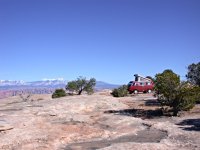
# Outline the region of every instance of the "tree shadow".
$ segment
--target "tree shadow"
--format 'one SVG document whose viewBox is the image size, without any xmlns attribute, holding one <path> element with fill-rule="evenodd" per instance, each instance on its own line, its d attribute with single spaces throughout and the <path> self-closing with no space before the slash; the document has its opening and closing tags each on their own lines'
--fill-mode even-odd
<svg viewBox="0 0 200 150">
<path fill-rule="evenodd" d="M 184 126 L 186 127 L 179 127 L 183 129 L 183 130 L 190 131 L 200 131 L 200 118 L 198 119 L 188 119 L 184 120 L 177 124 L 175 125 L 179 125 Z"/>
<path fill-rule="evenodd" d="M 163 116 L 163 114 L 162 109 L 151 110 L 137 109 L 124 109 L 122 110 L 110 110 L 103 112 L 106 113 L 112 113 L 118 115 L 122 115 L 136 117 L 144 119 L 151 119 Z"/>
<path fill-rule="evenodd" d="M 145 102 L 145 106 L 161 106 L 161 104 L 155 99 L 150 99 L 148 100 L 144 100 Z"/>
<path fill-rule="evenodd" d="M 196 104 L 200 104 L 200 101 L 196 101 Z"/>
</svg>

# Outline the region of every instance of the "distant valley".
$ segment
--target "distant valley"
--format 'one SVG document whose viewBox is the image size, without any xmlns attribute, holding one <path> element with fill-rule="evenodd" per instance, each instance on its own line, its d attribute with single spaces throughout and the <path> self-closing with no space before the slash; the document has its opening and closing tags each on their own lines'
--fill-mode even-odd
<svg viewBox="0 0 200 150">
<path fill-rule="evenodd" d="M 46 80 L 38 81 L 26 82 L 21 80 L 19 81 L 4 80 L 0 80 L 0 98 L 2 98 L 19 95 L 20 94 L 51 94 L 55 89 L 60 88 L 65 88 L 65 87 L 68 82 L 67 80 L 60 79 L 57 79 L 53 80 Z M 105 89 L 112 89 L 117 87 L 120 85 L 110 84 L 105 82 L 99 81 L 96 82 L 95 90 L 98 91 Z"/>
</svg>

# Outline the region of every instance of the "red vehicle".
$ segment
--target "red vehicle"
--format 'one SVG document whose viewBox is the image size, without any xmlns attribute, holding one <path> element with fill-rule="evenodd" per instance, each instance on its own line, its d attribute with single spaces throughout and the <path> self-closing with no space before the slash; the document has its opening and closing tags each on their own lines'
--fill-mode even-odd
<svg viewBox="0 0 200 150">
<path fill-rule="evenodd" d="M 145 78 L 136 74 L 137 75 L 133 75 L 135 76 L 135 81 L 130 81 L 128 84 L 128 89 L 129 93 L 133 93 L 137 94 L 139 92 L 144 92 L 151 93 L 153 91 L 154 85 L 153 81 L 151 79 L 147 78 Z"/>
</svg>

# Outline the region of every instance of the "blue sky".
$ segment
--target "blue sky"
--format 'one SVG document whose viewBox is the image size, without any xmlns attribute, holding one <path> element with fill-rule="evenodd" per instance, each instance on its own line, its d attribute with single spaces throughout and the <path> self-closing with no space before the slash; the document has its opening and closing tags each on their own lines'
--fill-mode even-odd
<svg viewBox="0 0 200 150">
<path fill-rule="evenodd" d="M 79 76 L 94 77 L 98 80 L 112 83 L 121 84 L 126 83 L 133 78 L 133 74 L 138 73 L 145 76 L 149 75 L 153 76 L 157 73 L 161 72 L 166 69 L 171 69 L 183 78 L 187 72 L 187 66 L 192 63 L 200 62 L 200 0 L 0 0 L 0 79 L 21 80 L 29 81 L 36 80 L 40 80 L 44 78 L 55 78 L 62 77 L 68 80 L 76 79 Z"/>
</svg>

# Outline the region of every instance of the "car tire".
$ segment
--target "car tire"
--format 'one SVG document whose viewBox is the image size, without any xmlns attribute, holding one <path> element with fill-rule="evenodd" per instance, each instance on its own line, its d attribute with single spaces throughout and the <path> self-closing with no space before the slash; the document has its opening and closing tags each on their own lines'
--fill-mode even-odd
<svg viewBox="0 0 200 150">
<path fill-rule="evenodd" d="M 150 93 L 153 91 L 149 89 L 147 92 Z"/>
<path fill-rule="evenodd" d="M 138 94 L 138 91 L 136 90 L 134 90 L 134 94 Z"/>
<path fill-rule="evenodd" d="M 129 91 L 129 94 L 132 94 L 133 92 L 134 91 Z"/>
</svg>

